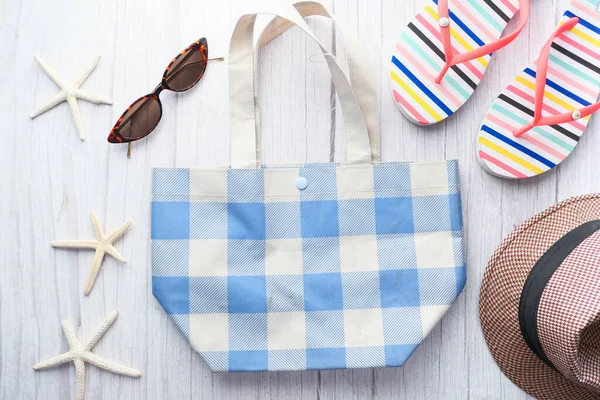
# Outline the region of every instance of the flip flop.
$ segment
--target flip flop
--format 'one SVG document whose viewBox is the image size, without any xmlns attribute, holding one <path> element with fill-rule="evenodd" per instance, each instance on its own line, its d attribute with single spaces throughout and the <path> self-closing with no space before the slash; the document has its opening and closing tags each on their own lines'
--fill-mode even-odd
<svg viewBox="0 0 600 400">
<path fill-rule="evenodd" d="M 440 122 L 454 113 L 468 100 L 479 84 L 488 66 L 492 53 L 507 45 L 518 36 L 526 24 L 529 14 L 529 0 L 427 0 L 423 10 L 415 16 L 402 33 L 392 56 L 390 78 L 392 93 L 397 105 L 404 115 L 412 122 L 424 125 Z M 510 34 L 500 38 L 507 24 L 520 9 L 520 23 L 517 29 Z"/>
<path fill-rule="evenodd" d="M 488 172 L 499 177 L 511 179 L 527 178 L 541 174 L 557 166 L 573 151 L 589 122 L 591 114 L 600 108 L 598 101 L 600 93 L 600 6 L 600 0 L 573 0 L 557 28 L 542 49 L 537 60 L 523 70 L 492 104 L 485 117 L 477 137 L 477 153 L 480 164 Z"/>
</svg>

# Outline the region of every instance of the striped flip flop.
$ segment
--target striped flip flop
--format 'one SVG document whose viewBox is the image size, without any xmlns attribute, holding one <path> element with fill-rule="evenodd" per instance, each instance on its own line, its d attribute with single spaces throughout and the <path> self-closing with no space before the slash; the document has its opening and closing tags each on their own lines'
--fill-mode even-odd
<svg viewBox="0 0 600 400">
<path fill-rule="evenodd" d="M 539 175 L 555 167 L 573 151 L 590 120 L 590 115 L 600 108 L 598 101 L 600 93 L 600 6 L 600 0 L 573 0 L 557 28 L 543 48 L 537 60 L 522 71 L 492 104 L 484 118 L 477 139 L 477 151 L 479 162 L 486 171 L 501 178 L 518 179 Z"/>
<path fill-rule="evenodd" d="M 427 4 L 423 10 L 415 16 L 402 33 L 393 53 L 390 75 L 392 93 L 398 107 L 410 121 L 423 125 L 427 125 L 439 122 L 451 115 L 468 100 L 480 82 L 487 68 L 492 53 L 510 43 L 523 30 L 529 15 L 529 0 L 425 0 Z M 500 37 L 508 23 L 520 9 L 520 25 L 514 32 L 501 38 Z"/>
</svg>

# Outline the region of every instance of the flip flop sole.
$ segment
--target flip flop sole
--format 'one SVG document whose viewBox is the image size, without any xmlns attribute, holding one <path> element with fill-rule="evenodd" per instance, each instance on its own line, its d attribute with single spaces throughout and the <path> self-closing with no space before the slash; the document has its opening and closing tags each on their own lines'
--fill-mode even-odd
<svg viewBox="0 0 600 400">
<path fill-rule="evenodd" d="M 393 97 L 398 107 L 411 122 L 423 125 L 433 124 L 442 121 L 455 112 L 469 99 L 486 72 L 491 55 L 487 55 L 455 66 L 449 70 L 440 84 L 434 82 L 445 63 L 445 57 L 439 31 L 437 0 L 427 0 L 424 9 L 414 17 L 401 34 L 400 39 L 394 49 L 391 61 L 390 82 Z M 518 0 L 449 0 L 450 18 L 450 29 L 454 51 L 458 53 L 464 53 L 491 42 L 498 40 L 510 20 L 519 9 Z"/>
<path fill-rule="evenodd" d="M 536 68 L 535 61 L 522 71 L 504 90 L 493 103 L 485 116 L 477 138 L 477 154 L 480 165 L 488 172 L 496 176 L 509 179 L 527 178 L 541 174 L 557 166 L 573 151 L 589 122 L 590 116 L 558 125 L 540 126 L 534 128 L 518 138 L 513 135 L 515 130 L 533 121 Z M 599 0 L 576 0 L 571 3 L 563 18 L 579 17 L 580 21 L 574 28 L 557 37 L 553 42 L 549 56 L 547 77 L 543 105 L 543 115 L 556 115 L 584 107 L 596 102 L 600 94 L 600 12 L 596 10 Z"/>
</svg>

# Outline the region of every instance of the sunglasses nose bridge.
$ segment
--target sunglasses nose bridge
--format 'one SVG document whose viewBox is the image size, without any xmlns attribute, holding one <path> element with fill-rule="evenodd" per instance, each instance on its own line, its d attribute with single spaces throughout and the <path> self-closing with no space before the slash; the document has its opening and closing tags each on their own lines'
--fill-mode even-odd
<svg viewBox="0 0 600 400">
<path fill-rule="evenodd" d="M 153 91 L 152 94 L 156 95 L 158 97 L 163 90 L 165 89 L 164 85 L 165 84 L 161 81 Z"/>
</svg>

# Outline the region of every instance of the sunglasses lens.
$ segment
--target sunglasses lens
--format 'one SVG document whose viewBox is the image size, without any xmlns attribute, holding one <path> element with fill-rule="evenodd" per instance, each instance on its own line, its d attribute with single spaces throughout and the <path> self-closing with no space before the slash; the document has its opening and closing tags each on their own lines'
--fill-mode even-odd
<svg viewBox="0 0 600 400">
<path fill-rule="evenodd" d="M 200 48 L 192 47 L 178 57 L 170 67 L 165 77 L 167 87 L 174 91 L 183 91 L 189 89 L 197 83 L 204 73 L 206 66 L 206 61 L 207 55 L 202 52 Z"/>
<path fill-rule="evenodd" d="M 162 113 L 160 103 L 156 97 L 143 97 L 132 105 L 130 109 L 123 115 L 121 123 L 119 127 L 119 134 L 126 139 L 139 139 L 149 134 L 156 126 L 160 120 Z"/>
</svg>

